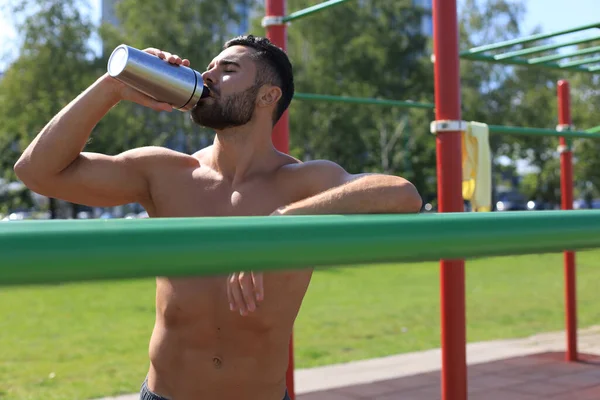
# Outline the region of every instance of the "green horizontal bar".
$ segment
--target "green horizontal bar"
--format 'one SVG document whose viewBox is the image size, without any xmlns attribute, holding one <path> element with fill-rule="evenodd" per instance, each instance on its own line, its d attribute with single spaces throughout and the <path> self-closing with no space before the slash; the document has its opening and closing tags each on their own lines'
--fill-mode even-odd
<svg viewBox="0 0 600 400">
<path fill-rule="evenodd" d="M 588 68 L 589 72 L 593 72 L 600 71 L 600 65 L 595 66 L 589 67 Z"/>
<path fill-rule="evenodd" d="M 600 46 L 592 47 L 576 51 L 564 54 L 558 54 L 541 57 L 532 58 L 528 60 L 528 63 L 532 65 L 536 64 L 568 58 L 583 55 L 596 53 L 600 52 Z"/>
<path fill-rule="evenodd" d="M 310 100 L 334 102 L 338 102 L 360 104 L 364 104 L 384 106 L 388 106 L 410 108 L 420 108 L 433 109 L 435 104 L 427 103 L 421 103 L 408 100 L 404 101 L 370 98 L 365 98 L 342 96 L 324 95 L 318 94 L 296 93 L 294 98 L 300 100 Z"/>
<path fill-rule="evenodd" d="M 586 132 L 591 133 L 600 133 L 600 126 L 597 126 L 586 130 Z"/>
<path fill-rule="evenodd" d="M 572 61 L 563 63 L 561 63 L 561 66 L 566 67 L 576 66 L 581 65 L 590 64 L 598 62 L 600 62 L 600 56 L 594 56 L 596 57 L 591 57 Z"/>
<path fill-rule="evenodd" d="M 550 136 L 570 138 L 600 139 L 600 133 L 593 133 L 589 131 L 566 131 L 560 132 L 552 129 L 520 127 L 504 126 L 490 125 L 488 126 L 490 133 L 497 133 L 519 135 L 546 136 Z"/>
<path fill-rule="evenodd" d="M 493 44 L 480 46 L 472 48 L 464 52 L 465 54 L 476 54 L 492 50 L 509 47 L 520 44 L 528 43 L 540 40 L 585 30 L 600 27 L 600 22 L 591 24 L 560 31 L 558 31 L 546 34 L 537 34 L 522 38 L 505 41 Z"/>
<path fill-rule="evenodd" d="M 305 9 L 294 12 L 289 15 L 284 17 L 283 20 L 284 22 L 288 22 L 305 17 L 330 7 L 344 3 L 349 0 L 330 0 L 319 4 L 309 7 Z"/>
<path fill-rule="evenodd" d="M 598 40 L 600 40 L 600 36 L 596 36 L 589 38 L 581 39 L 563 43 L 551 44 L 524 49 L 493 55 L 494 59 L 501 60 L 509 58 L 518 57 L 524 56 L 555 49 L 591 42 Z"/>
<path fill-rule="evenodd" d="M 600 247 L 600 210 L 577 211 L 457 213 L 414 215 L 379 215 L 179 218 L 48 221 L 17 221 L 0 224 L 0 285 L 34 284 L 103 279 L 122 279 L 161 276 L 183 277 L 224 275 L 237 271 L 262 271 L 375 263 L 434 261 L 444 258 L 449 259 L 556 252 Z"/>
<path fill-rule="evenodd" d="M 549 62 L 537 64 L 530 64 L 527 59 L 515 58 L 500 60 L 496 60 L 493 56 L 489 56 L 485 55 L 476 54 L 474 55 L 465 55 L 461 58 L 475 61 L 479 61 L 502 64 L 507 65 L 515 65 L 530 66 L 549 69 L 560 70 L 565 70 L 583 72 L 587 73 L 591 72 L 589 68 L 579 66 L 571 67 L 562 67 L 560 64 L 556 63 Z"/>
</svg>

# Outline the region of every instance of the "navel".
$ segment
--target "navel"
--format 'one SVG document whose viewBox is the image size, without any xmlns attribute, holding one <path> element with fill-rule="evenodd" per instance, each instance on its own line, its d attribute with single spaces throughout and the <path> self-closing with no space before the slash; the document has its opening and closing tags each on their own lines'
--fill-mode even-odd
<svg viewBox="0 0 600 400">
<path fill-rule="evenodd" d="M 213 364 L 215 368 L 220 369 L 222 365 L 222 360 L 218 357 L 214 356 L 216 357 L 213 357 Z"/>
</svg>

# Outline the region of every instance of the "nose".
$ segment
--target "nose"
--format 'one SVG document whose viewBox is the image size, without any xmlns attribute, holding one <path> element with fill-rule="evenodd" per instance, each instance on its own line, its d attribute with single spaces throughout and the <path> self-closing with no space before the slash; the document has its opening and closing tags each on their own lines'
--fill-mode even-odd
<svg viewBox="0 0 600 400">
<path fill-rule="evenodd" d="M 202 73 L 202 77 L 205 83 L 208 83 L 213 84 L 216 82 L 213 70 L 209 70 Z"/>
</svg>

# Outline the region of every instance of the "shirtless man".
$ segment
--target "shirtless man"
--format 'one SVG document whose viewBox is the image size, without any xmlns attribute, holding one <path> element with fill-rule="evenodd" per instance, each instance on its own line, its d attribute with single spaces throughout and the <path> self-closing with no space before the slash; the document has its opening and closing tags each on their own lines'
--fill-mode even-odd
<svg viewBox="0 0 600 400">
<path fill-rule="evenodd" d="M 158 147 L 136 148 L 114 156 L 82 152 L 93 128 L 110 109 L 122 101 L 132 101 L 159 111 L 173 110 L 168 104 L 158 102 L 105 75 L 101 77 L 56 115 L 29 145 L 15 165 L 16 174 L 32 190 L 43 195 L 85 205 L 105 207 L 137 202 L 143 206 L 151 217 L 256 216 L 303 214 L 414 213 L 420 210 L 422 200 L 412 184 L 399 177 L 374 174 L 351 175 L 335 163 L 327 161 L 301 162 L 274 149 L 271 140 L 272 128 L 290 104 L 294 90 L 292 67 L 285 53 L 265 39 L 248 36 L 234 39 L 225 44 L 224 49 L 209 65 L 203 76 L 213 95 L 200 101 L 190 114 L 195 123 L 216 130 L 214 145 L 189 155 Z M 294 322 L 309 283 L 312 270 L 279 272 L 241 272 L 225 277 L 181 278 L 157 277 L 156 320 L 149 347 L 150 367 L 139 398 L 146 400 L 287 400 L 286 381 L 288 345 Z M 157 49 L 145 50 L 171 63 L 189 65 L 189 61 Z"/>
</svg>

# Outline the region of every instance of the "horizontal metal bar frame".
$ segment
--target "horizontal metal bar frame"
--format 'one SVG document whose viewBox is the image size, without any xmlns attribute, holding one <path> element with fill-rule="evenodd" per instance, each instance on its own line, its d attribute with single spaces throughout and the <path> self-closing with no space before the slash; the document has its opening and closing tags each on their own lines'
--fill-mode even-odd
<svg viewBox="0 0 600 400">
<path fill-rule="evenodd" d="M 496 59 L 492 56 L 477 54 L 471 54 L 462 56 L 462 58 L 474 61 L 479 61 L 502 64 L 507 65 L 516 65 L 533 67 L 537 67 L 549 69 L 560 70 L 566 70 L 573 71 L 590 73 L 594 71 L 593 67 L 571 66 L 573 67 L 562 67 L 559 63 L 551 62 L 547 62 L 535 64 L 531 64 L 528 59 L 520 58 L 500 59 Z"/>
<path fill-rule="evenodd" d="M 559 36 L 581 31 L 600 27 L 600 22 L 596 23 L 580 26 L 565 30 L 557 31 L 546 34 L 537 34 L 522 38 L 505 41 L 493 44 L 480 46 L 472 48 L 464 52 L 464 54 L 477 54 L 492 50 L 495 50 L 521 44 L 528 43 L 540 40 Z"/>
<path fill-rule="evenodd" d="M 283 17 L 283 23 L 288 22 L 302 18 L 323 10 L 343 3 L 350 0 L 331 0 L 309 7 L 305 9 L 294 12 L 287 16 Z"/>
<path fill-rule="evenodd" d="M 598 53 L 600 52 L 600 46 L 595 46 L 589 48 L 583 49 L 568 53 L 551 55 L 547 56 L 539 57 L 528 59 L 528 63 L 533 65 L 550 61 L 554 61 L 577 56 Z"/>
<path fill-rule="evenodd" d="M 367 98 L 343 96 L 324 95 L 318 94 L 296 93 L 293 98 L 300 100 L 309 100 L 329 102 L 336 102 L 371 105 L 386 106 L 409 108 L 419 108 L 432 109 L 436 106 L 431 103 L 421 103 L 408 100 L 404 101 L 372 98 Z"/>
<path fill-rule="evenodd" d="M 37 284 L 87 280 L 136 278 L 162 276 L 180 277 L 225 275 L 237 271 L 262 271 L 348 265 L 356 266 L 371 263 L 397 263 L 554 252 L 600 248 L 600 210 L 490 213 L 449 213 L 414 215 L 367 215 L 183 218 L 38 221 L 16 221 L 0 225 L 0 247 L 2 255 L 0 266 L 0 285 Z"/>
<path fill-rule="evenodd" d="M 600 133 L 594 133 L 589 131 L 559 131 L 551 129 L 522 127 L 504 126 L 490 125 L 488 126 L 490 133 L 521 135 L 544 136 L 550 136 L 570 138 L 600 139 Z"/>
<path fill-rule="evenodd" d="M 598 56 L 590 57 L 571 61 L 562 63 L 559 64 L 564 67 L 568 67 L 582 65 L 591 64 L 595 63 L 600 62 L 600 55 Z"/>
<path fill-rule="evenodd" d="M 586 132 L 591 133 L 600 133 L 600 126 L 595 126 L 597 127 L 590 128 L 586 130 Z"/>
<path fill-rule="evenodd" d="M 539 46 L 518 50 L 508 52 L 494 55 L 493 56 L 495 60 L 501 60 L 516 57 L 520 57 L 550 50 L 562 48 L 580 44 L 593 42 L 599 40 L 600 40 L 600 35 L 594 37 L 575 40 L 568 42 L 551 44 Z"/>
</svg>

